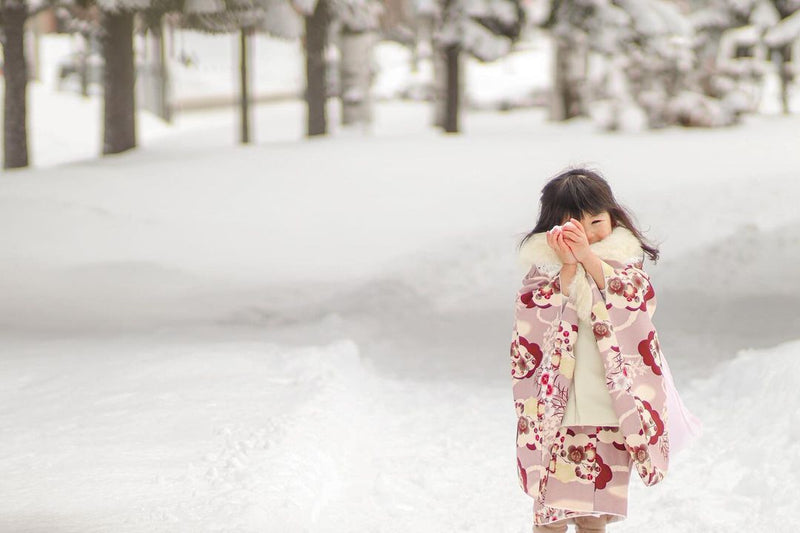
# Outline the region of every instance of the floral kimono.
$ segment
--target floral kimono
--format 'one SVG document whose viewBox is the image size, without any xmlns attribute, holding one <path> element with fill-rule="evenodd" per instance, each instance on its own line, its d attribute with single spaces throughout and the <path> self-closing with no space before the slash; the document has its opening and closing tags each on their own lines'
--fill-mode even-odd
<svg viewBox="0 0 800 533">
<path fill-rule="evenodd" d="M 626 228 L 617 225 L 606 238 L 591 245 L 593 252 L 601 259 L 605 286 L 601 290 L 580 264 L 566 297 L 561 293 L 560 273 L 561 263 L 554 251 L 547 245 L 545 233 L 534 234 L 520 249 L 520 262 L 529 270 L 516 297 L 513 335 L 510 352 L 513 395 L 517 414 L 517 469 L 521 488 L 534 499 L 534 524 L 540 525 L 578 516 L 608 514 L 610 521 L 623 520 L 627 514 L 628 482 L 632 465 L 645 485 L 651 486 L 662 480 L 668 468 L 669 443 L 666 427 L 667 401 L 658 336 L 651 320 L 656 304 L 655 294 L 643 267 L 643 253 L 639 240 Z M 576 363 L 574 349 L 578 333 L 579 320 L 591 325 L 605 371 L 606 383 L 619 426 L 561 426 Z"/>
</svg>

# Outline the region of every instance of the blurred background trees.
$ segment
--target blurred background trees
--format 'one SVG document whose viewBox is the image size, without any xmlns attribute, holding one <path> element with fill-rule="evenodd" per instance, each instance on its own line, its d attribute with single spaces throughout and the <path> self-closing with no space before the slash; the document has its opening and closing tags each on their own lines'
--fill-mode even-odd
<svg viewBox="0 0 800 533">
<path fill-rule="evenodd" d="M 373 118 L 374 82 L 387 62 L 376 55 L 388 43 L 408 51 L 405 78 L 396 80 L 396 97 L 430 101 L 433 125 L 453 134 L 461 130 L 461 110 L 479 106 L 470 96 L 469 66 L 495 62 L 520 68 L 524 54 L 550 54 L 545 65 L 531 61 L 528 68 L 541 70 L 547 90 L 531 87 L 526 97 L 496 103 L 496 109 L 544 105 L 550 120 L 590 119 L 606 130 L 628 129 L 633 116 L 648 129 L 672 126 L 711 127 L 734 125 L 744 114 L 758 111 L 769 83 L 777 83 L 776 104 L 784 114 L 792 111 L 791 97 L 800 60 L 800 0 L 210 0 L 113 0 L 97 3 L 90 0 L 55 1 L 3 0 L 0 16 L 4 64 L 4 168 L 28 166 L 27 96 L 29 80 L 38 78 L 37 42 L 46 31 L 73 34 L 77 45 L 58 67 L 58 88 L 75 86 L 86 99 L 103 94 L 102 154 L 122 153 L 137 146 L 137 109 L 145 110 L 169 122 L 179 108 L 175 102 L 171 67 L 201 62 L 204 58 L 176 53 L 175 39 L 188 31 L 231 35 L 237 42 L 236 94 L 228 100 L 238 108 L 240 143 L 252 142 L 253 72 L 262 71 L 280 77 L 275 57 L 258 55 L 253 36 L 264 35 L 296 43 L 302 50 L 304 89 L 293 94 L 306 105 L 305 132 L 308 137 L 329 134 L 328 101 L 334 97 L 339 103 L 340 126 L 368 130 Z"/>
</svg>

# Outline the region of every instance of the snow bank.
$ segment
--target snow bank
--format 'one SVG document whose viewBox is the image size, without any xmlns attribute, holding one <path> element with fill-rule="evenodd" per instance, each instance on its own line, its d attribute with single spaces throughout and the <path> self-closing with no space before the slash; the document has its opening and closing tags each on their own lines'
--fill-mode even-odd
<svg viewBox="0 0 800 533">
<path fill-rule="evenodd" d="M 800 302 L 800 278 L 797 274 L 797 269 L 800 264 L 800 219 L 774 227 L 760 227 L 755 223 L 744 224 L 732 235 L 690 252 L 686 256 L 700 259 L 696 261 L 684 261 L 680 269 L 676 268 L 679 259 L 667 258 L 665 267 L 659 270 L 660 283 L 664 286 L 705 293 L 717 294 L 722 297 L 736 287 L 735 294 L 739 296 L 757 297 L 773 294 L 780 294 L 796 297 Z M 750 284 L 742 280 L 751 280 Z"/>
<path fill-rule="evenodd" d="M 261 342 L 181 340 L 164 335 L 156 339 L 61 339 L 56 343 L 3 340 L 6 366 L 0 380 L 4 407 L 0 420 L 8 438 L 0 442 L 1 497 L 0 530 L 34 531 L 53 520 L 61 531 L 212 531 L 338 532 L 354 528 L 375 531 L 485 531 L 487 527 L 510 533 L 524 529 L 525 515 L 514 517 L 514 504 L 524 500 L 517 490 L 512 461 L 514 421 L 506 390 L 476 388 L 466 395 L 462 385 L 447 380 L 423 383 L 377 377 L 361 355 L 362 348 L 347 339 L 295 349 Z"/>
<path fill-rule="evenodd" d="M 662 485 L 649 489 L 635 483 L 631 491 L 630 518 L 619 531 L 693 531 L 726 532 L 733 527 L 755 531 L 790 532 L 795 528 L 787 519 L 797 507 L 796 496 L 800 491 L 800 482 L 787 473 L 800 469 L 800 450 L 795 444 L 800 435 L 800 415 L 797 410 L 797 378 L 800 374 L 800 340 L 762 350 L 743 350 L 731 361 L 719 366 L 711 378 L 694 381 L 682 391 L 683 399 L 704 423 L 706 432 L 691 448 L 673 459 L 670 472 Z"/>
<path fill-rule="evenodd" d="M 33 532 L 52 519 L 62 531 L 233 531 L 340 532 L 354 529 L 389 533 L 457 531 L 525 533 L 531 530 L 531 501 L 518 488 L 514 465 L 514 423 L 509 384 L 468 384 L 441 375 L 430 381 L 398 380 L 377 376 L 362 352 L 375 349 L 344 339 L 333 343 L 295 348 L 260 342 L 160 339 L 76 339 L 36 343 L 3 341 L 8 353 L 0 382 L 5 409 L 0 419 L 8 438 L 0 442 L 0 467 L 3 471 L 1 529 Z M 705 434 L 695 445 L 674 458 L 665 482 L 649 489 L 633 477 L 628 519 L 614 527 L 621 533 L 639 531 L 724 532 L 735 526 L 757 531 L 791 531 L 784 518 L 792 513 L 800 483 L 785 474 L 800 468 L 800 455 L 793 444 L 799 436 L 793 376 L 800 372 L 800 340 L 765 350 L 746 350 L 720 367 L 710 379 L 692 381 L 680 391 L 688 406 L 705 422 Z"/>
<path fill-rule="evenodd" d="M 277 531 L 297 531 L 318 520 L 319 510 L 347 484 L 351 463 L 358 459 L 360 426 L 367 427 L 357 404 L 365 399 L 363 391 L 369 380 L 355 344 L 344 339 L 328 345 L 291 349 L 261 342 L 186 342 L 164 337 L 154 344 L 128 339 L 62 339 L 52 348 L 4 338 L 2 385 L 4 410 L 0 418 L 5 436 L 0 446 L 3 508 L 0 512 L 0 529 L 7 531 L 33 531 L 49 520 L 57 521 L 59 531 L 255 531 L 281 523 Z"/>
</svg>

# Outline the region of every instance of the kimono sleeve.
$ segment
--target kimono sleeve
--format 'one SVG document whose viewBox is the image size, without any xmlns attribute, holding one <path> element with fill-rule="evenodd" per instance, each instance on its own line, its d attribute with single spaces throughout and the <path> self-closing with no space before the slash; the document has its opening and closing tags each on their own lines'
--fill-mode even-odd
<svg viewBox="0 0 800 533">
<path fill-rule="evenodd" d="M 534 266 L 523 279 L 515 300 L 511 350 L 511 372 L 514 380 L 530 379 L 542 363 L 542 348 L 545 332 L 548 326 L 561 315 L 565 308 L 567 299 L 562 296 L 559 272 L 548 271 Z"/>
<path fill-rule="evenodd" d="M 667 416 L 666 390 L 661 351 L 656 329 L 652 321 L 656 303 L 655 292 L 648 276 L 643 270 L 641 261 L 619 262 L 604 260 L 602 264 L 605 286 L 600 290 L 592 279 L 592 322 L 599 349 L 603 355 L 609 389 L 625 440 L 625 445 L 643 482 L 648 486 L 658 483 L 667 472 L 669 460 L 669 441 L 666 428 Z"/>
<path fill-rule="evenodd" d="M 572 348 L 575 344 L 577 335 L 577 317 L 575 306 L 561 294 L 559 273 L 533 268 L 524 278 L 515 300 L 514 321 L 510 354 L 512 385 L 517 421 L 517 465 L 520 486 L 529 496 L 538 497 L 539 482 L 549 460 L 549 455 L 543 455 L 544 450 L 549 450 L 555 431 L 559 425 L 567 399 L 575 361 Z"/>
</svg>

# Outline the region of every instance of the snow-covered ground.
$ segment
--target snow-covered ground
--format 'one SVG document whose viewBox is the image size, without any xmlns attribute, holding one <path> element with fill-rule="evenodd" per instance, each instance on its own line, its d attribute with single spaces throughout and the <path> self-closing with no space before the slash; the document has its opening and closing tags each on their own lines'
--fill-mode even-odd
<svg viewBox="0 0 800 533">
<path fill-rule="evenodd" d="M 800 371 L 800 276 L 800 216 L 797 212 L 800 117 L 752 116 L 740 128 L 606 135 L 589 123 L 549 124 L 540 110 L 466 114 L 463 137 L 442 136 L 429 128 L 430 108 L 419 103 L 378 104 L 373 133 L 339 132 L 326 140 L 300 141 L 304 109 L 292 102 L 257 108 L 255 146 L 233 147 L 235 123 L 230 111 L 186 115 L 172 128 L 156 122 L 143 126 L 141 150 L 100 160 L 64 149 L 72 164 L 0 174 L 0 532 L 430 532 L 457 531 L 525 533 L 531 530 L 531 502 L 518 487 L 515 466 L 515 423 L 507 361 L 514 294 L 522 274 L 516 265 L 514 246 L 535 221 L 539 191 L 547 178 L 568 164 L 589 163 L 604 171 L 620 200 L 632 209 L 649 236 L 661 245 L 662 261 L 648 265 L 660 303 L 654 320 L 684 401 L 705 422 L 705 434 L 694 447 L 675 457 L 665 483 L 649 489 L 632 478 L 629 518 L 613 531 L 790 532 L 800 483 L 789 474 L 800 467 L 796 402 Z M 58 146 L 37 127 L 32 141 L 42 159 Z M 74 109 L 52 103 L 58 122 L 72 120 Z"/>
<path fill-rule="evenodd" d="M 477 531 L 530 531 L 531 503 L 517 486 L 514 458 L 514 418 L 507 371 L 512 300 L 520 275 L 514 258 L 514 243 L 534 222 L 538 192 L 547 177 L 569 163 L 589 162 L 599 166 L 660 247 L 664 258 L 650 269 L 660 300 L 655 322 L 686 402 L 706 423 L 706 434 L 694 448 L 676 457 L 666 483 L 651 489 L 632 483 L 629 519 L 613 529 L 663 531 L 791 531 L 785 519 L 800 485 L 784 473 L 800 466 L 793 440 L 799 420 L 793 408 L 798 375 L 799 224 L 796 211 L 799 118 L 752 117 L 745 127 L 715 131 L 670 130 L 641 135 L 603 135 L 588 123 L 549 125 L 539 111 L 469 114 L 464 137 L 444 137 L 427 128 L 428 107 L 416 104 L 383 104 L 372 136 L 344 135 L 312 142 L 269 140 L 248 148 L 225 147 L 233 126 L 228 115 L 208 116 L 204 127 L 165 134 L 135 153 L 58 167 L 10 173 L 0 176 L 0 392 L 0 531 Z M 299 105 L 260 107 L 258 132 L 291 132 L 303 119 Z"/>
</svg>

